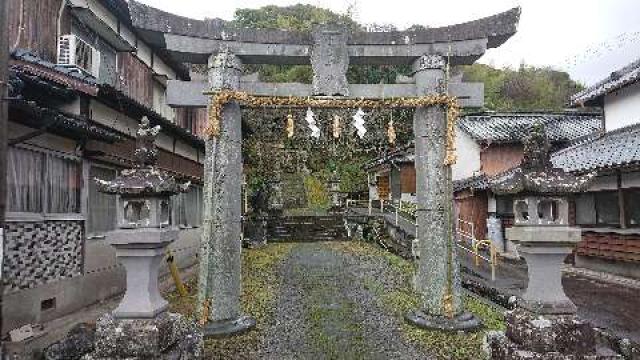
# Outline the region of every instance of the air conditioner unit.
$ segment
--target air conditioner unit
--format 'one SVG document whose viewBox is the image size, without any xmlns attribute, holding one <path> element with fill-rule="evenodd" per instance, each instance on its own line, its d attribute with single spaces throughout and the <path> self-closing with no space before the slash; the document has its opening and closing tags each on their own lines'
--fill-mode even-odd
<svg viewBox="0 0 640 360">
<path fill-rule="evenodd" d="M 61 66 L 76 68 L 88 74 L 98 78 L 100 65 L 100 52 L 79 38 L 75 35 L 64 35 L 59 38 L 58 49 L 57 64 Z"/>
</svg>

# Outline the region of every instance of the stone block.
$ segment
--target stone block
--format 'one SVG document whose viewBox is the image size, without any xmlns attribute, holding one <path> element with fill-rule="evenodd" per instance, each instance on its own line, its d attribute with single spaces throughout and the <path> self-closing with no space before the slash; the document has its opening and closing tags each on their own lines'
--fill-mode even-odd
<svg viewBox="0 0 640 360">
<path fill-rule="evenodd" d="M 198 359 L 202 357 L 203 341 L 202 334 L 196 324 L 188 320 L 181 315 L 172 313 L 164 313 L 154 319 L 117 320 L 112 314 L 107 314 L 98 319 L 97 324 L 95 342 L 95 351 L 84 356 L 82 360 L 125 359 Z"/>
<path fill-rule="evenodd" d="M 578 356 L 575 358 L 584 358 L 590 355 L 594 355 L 596 350 L 595 334 L 589 323 L 580 319 L 575 315 L 538 315 L 524 309 L 518 308 L 506 313 L 505 319 L 507 324 L 506 336 L 513 346 L 519 350 L 542 354 L 551 354 L 556 353 L 565 355 Z M 543 356 L 539 359 L 548 359 Z"/>
<path fill-rule="evenodd" d="M 49 346 L 44 352 L 44 360 L 77 360 L 82 358 L 82 356 L 94 350 L 95 330 L 94 328 L 86 324 L 79 324 L 72 328 L 64 339 Z"/>
</svg>

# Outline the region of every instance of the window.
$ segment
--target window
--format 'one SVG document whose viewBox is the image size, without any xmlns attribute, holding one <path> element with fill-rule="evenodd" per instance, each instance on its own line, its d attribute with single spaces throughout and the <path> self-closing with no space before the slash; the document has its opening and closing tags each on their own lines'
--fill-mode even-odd
<svg viewBox="0 0 640 360">
<path fill-rule="evenodd" d="M 618 198 L 618 191 L 604 191 L 602 192 L 598 192 L 594 194 L 595 199 L 596 221 L 596 225 L 605 225 L 620 226 L 620 216 Z"/>
<path fill-rule="evenodd" d="M 80 162 L 47 153 L 39 152 L 20 148 L 10 147 L 8 151 L 7 178 L 7 208 L 9 212 L 46 213 L 80 213 L 81 172 Z"/>
<path fill-rule="evenodd" d="M 596 221 L 595 212 L 595 199 L 593 193 L 584 193 L 578 194 L 575 198 L 576 224 L 581 225 L 595 225 Z"/>
<path fill-rule="evenodd" d="M 632 189 L 628 190 L 625 190 L 624 196 L 625 208 L 625 213 L 627 224 L 627 226 L 634 227 L 640 226 L 640 189 Z"/>
<path fill-rule="evenodd" d="M 42 154 L 40 153 L 10 147 L 8 150 L 7 163 L 7 210 L 10 212 L 43 212 L 43 201 L 41 188 L 42 172 L 44 167 Z"/>
<path fill-rule="evenodd" d="M 117 219 L 116 209 L 117 203 L 117 197 L 114 195 L 106 194 L 98 191 L 97 187 L 94 180 L 96 178 L 103 180 L 113 180 L 116 176 L 116 171 L 105 168 L 92 166 L 89 171 L 88 190 L 88 203 L 87 234 L 100 234 L 108 231 L 115 230 Z"/>
<path fill-rule="evenodd" d="M 203 190 L 201 186 L 192 185 L 188 192 L 178 194 L 173 197 L 173 213 L 174 215 L 173 224 L 178 226 L 193 227 L 200 226 L 202 221 L 202 208 Z"/>
<path fill-rule="evenodd" d="M 499 215 L 508 216 L 513 215 L 513 198 L 505 196 L 497 196 L 496 199 L 496 211 L 497 215 Z"/>
<path fill-rule="evenodd" d="M 558 201 L 552 200 L 544 199 L 546 200 L 541 200 L 538 204 L 537 213 L 538 211 L 538 219 L 553 222 L 557 221 L 558 217 Z"/>
</svg>

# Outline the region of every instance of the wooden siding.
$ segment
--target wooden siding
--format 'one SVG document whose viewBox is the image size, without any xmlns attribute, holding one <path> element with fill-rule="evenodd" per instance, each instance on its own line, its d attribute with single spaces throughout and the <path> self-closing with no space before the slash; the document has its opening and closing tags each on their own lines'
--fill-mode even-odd
<svg viewBox="0 0 640 360">
<path fill-rule="evenodd" d="M 465 221 L 472 222 L 474 225 L 474 235 L 476 239 L 486 239 L 487 235 L 487 226 L 486 222 L 488 217 L 488 200 L 486 192 L 476 192 L 471 195 L 459 194 L 455 200 L 458 212 L 458 218 Z"/>
<path fill-rule="evenodd" d="M 129 97 L 150 108 L 153 108 L 153 73 L 151 69 L 131 53 L 118 53 L 119 85 L 119 89 L 125 93 Z"/>
<path fill-rule="evenodd" d="M 207 112 L 206 108 L 176 108 L 176 124 L 181 127 L 185 129 L 191 133 L 197 136 L 201 136 L 204 134 L 204 130 L 206 126 L 207 116 Z"/>
<path fill-rule="evenodd" d="M 61 6 L 62 0 L 7 0 L 7 5 L 9 42 L 9 46 L 12 47 L 16 44 L 20 26 L 21 11 L 22 9 L 22 29 L 19 42 L 17 44 L 17 48 L 29 49 L 43 59 L 52 62 L 56 62 L 57 58 L 57 37 L 58 15 Z M 61 27 L 62 34 L 70 33 L 70 19 L 68 12 L 64 12 Z"/>
<path fill-rule="evenodd" d="M 92 156 L 93 158 L 121 166 L 128 167 L 132 166 L 135 161 L 134 153 L 136 144 L 134 139 L 128 139 L 119 143 L 109 144 L 90 140 L 87 144 L 86 150 L 94 153 L 99 151 L 99 155 Z M 158 166 L 162 169 L 173 172 L 180 176 L 202 180 L 203 176 L 203 165 L 199 163 L 163 149 L 159 149 L 158 162 Z"/>
<path fill-rule="evenodd" d="M 594 257 L 611 260 L 634 262 L 640 262 L 640 234 L 620 234 L 612 232 L 608 233 L 594 232 L 590 232 L 586 229 L 583 229 L 582 241 L 578 243 L 577 251 L 577 255 Z"/>
<path fill-rule="evenodd" d="M 481 165 L 481 171 L 490 176 L 500 173 L 513 167 L 519 165 L 523 157 L 523 146 L 519 144 L 515 145 L 505 144 L 507 145 L 491 145 L 481 151 L 480 155 Z"/>
<path fill-rule="evenodd" d="M 416 193 L 416 172 L 414 164 L 405 164 L 401 165 L 401 193 Z"/>
</svg>

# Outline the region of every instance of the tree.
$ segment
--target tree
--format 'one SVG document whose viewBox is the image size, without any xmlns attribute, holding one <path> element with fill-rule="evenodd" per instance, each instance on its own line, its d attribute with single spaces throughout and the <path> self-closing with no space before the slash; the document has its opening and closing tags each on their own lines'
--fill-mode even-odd
<svg viewBox="0 0 640 360">
<path fill-rule="evenodd" d="M 560 110 L 564 108 L 571 95 L 582 89 L 582 85 L 572 80 L 567 73 L 555 70 L 549 67 L 535 67 L 522 64 L 516 71 L 508 68 L 498 69 L 482 64 L 476 64 L 469 66 L 464 66 L 457 70 L 462 72 L 464 81 L 484 82 L 485 88 L 485 108 L 492 110 L 506 111 L 523 110 L 527 111 L 540 110 Z"/>
</svg>

